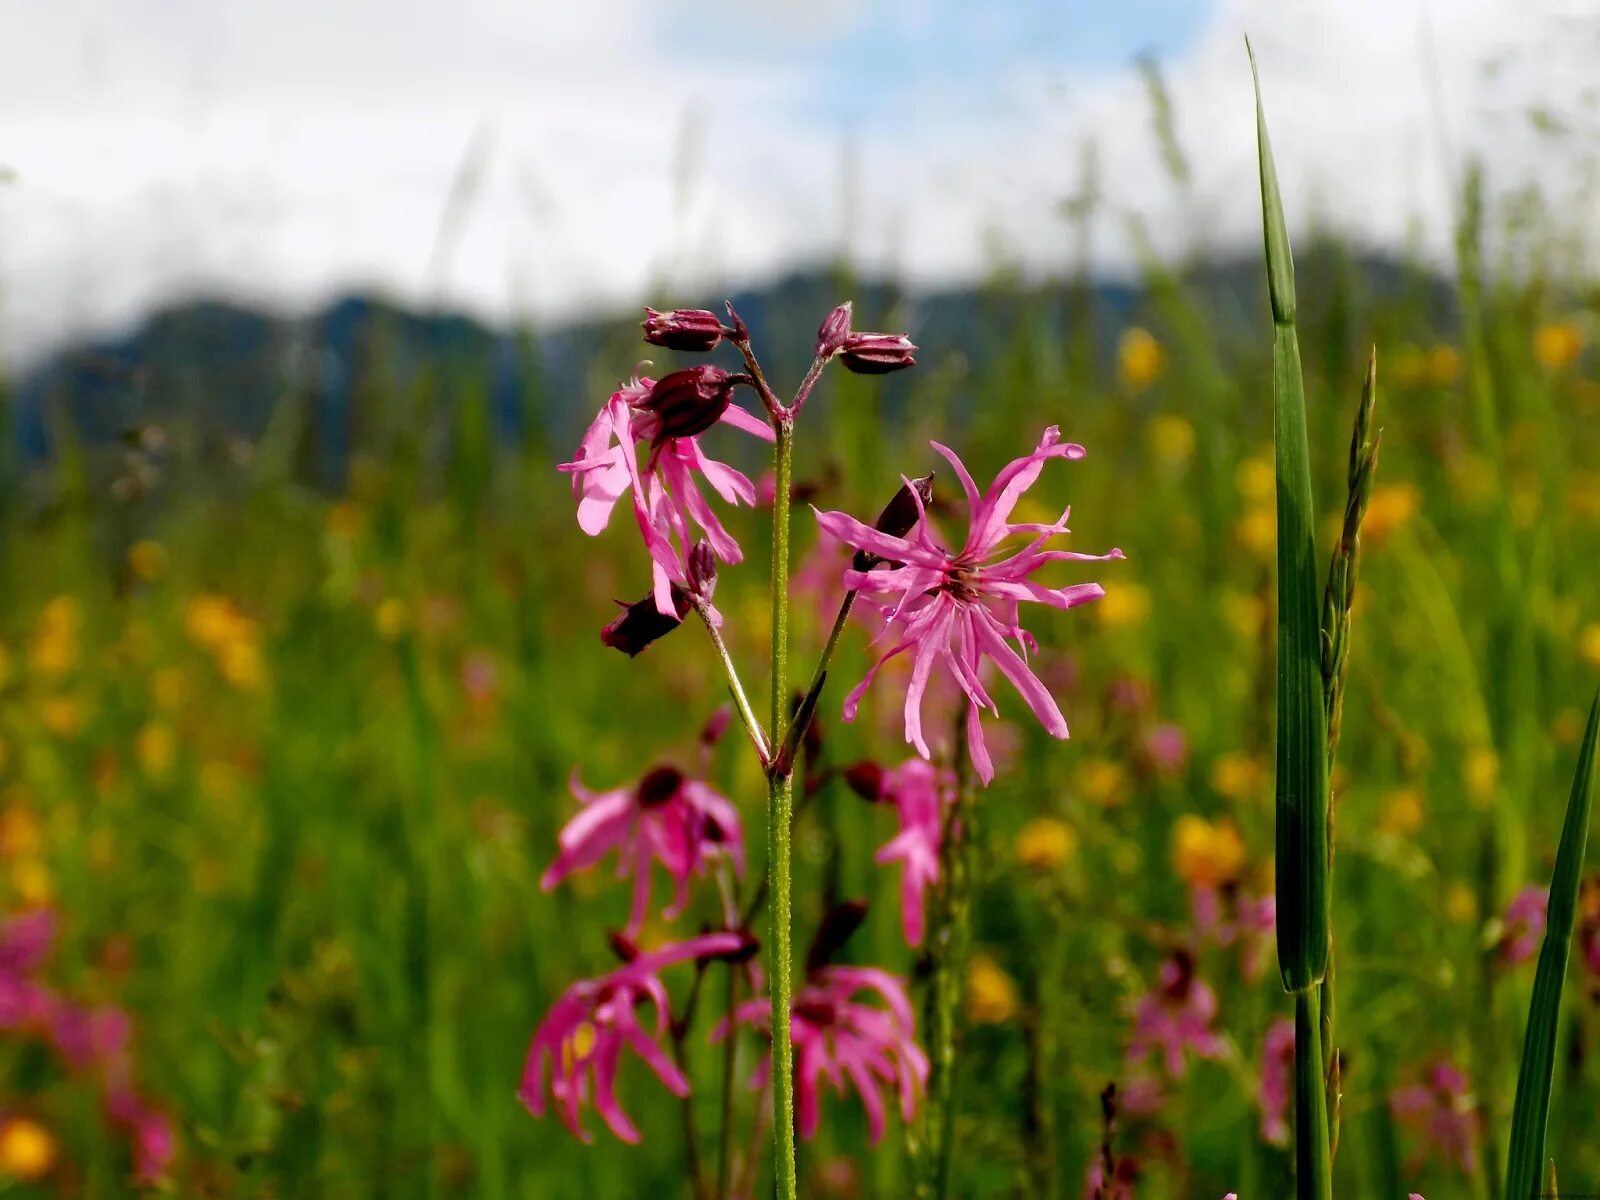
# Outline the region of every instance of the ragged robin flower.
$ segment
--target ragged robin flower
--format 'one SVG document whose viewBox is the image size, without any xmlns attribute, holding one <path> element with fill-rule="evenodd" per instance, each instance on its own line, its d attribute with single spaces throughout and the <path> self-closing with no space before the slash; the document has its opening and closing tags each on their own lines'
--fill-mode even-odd
<svg viewBox="0 0 1600 1200">
<path fill-rule="evenodd" d="M 860 701 L 885 662 L 911 650 L 913 670 L 904 703 L 905 739 L 925 758 L 932 758 L 922 724 L 922 701 L 935 665 L 945 668 L 967 699 L 967 733 L 973 767 L 984 784 L 992 781 L 994 769 L 980 722 L 981 711 L 999 712 L 980 677 L 984 661 L 991 661 L 1018 692 L 1052 737 L 1066 738 L 1068 726 L 1056 703 L 1011 640 L 1025 652 L 1038 649 L 1035 640 L 1019 624 L 1020 603 L 1027 601 L 1065 610 L 1098 599 L 1106 593 L 1097 582 L 1051 588 L 1031 578 L 1042 566 L 1061 561 L 1097 561 L 1123 557 L 1118 549 L 1102 556 L 1047 548 L 1052 539 L 1067 532 L 1067 513 L 1049 524 L 1010 522 L 1014 508 L 1051 459 L 1082 459 L 1083 447 L 1061 442 L 1058 428 L 1049 426 L 1034 451 L 1004 467 L 983 495 L 954 451 L 935 442 L 932 447 L 949 462 L 966 495 L 970 527 L 959 550 L 951 550 L 932 535 L 920 496 L 913 495 L 922 518 L 905 537 L 890 536 L 842 512 L 817 512 L 820 527 L 854 549 L 882 559 L 887 567 L 846 571 L 843 582 L 877 607 L 888 623 L 881 637 L 894 640 L 844 702 L 844 719 L 854 720 Z M 1007 553 L 1006 542 L 1018 536 L 1026 540 Z"/>
</svg>

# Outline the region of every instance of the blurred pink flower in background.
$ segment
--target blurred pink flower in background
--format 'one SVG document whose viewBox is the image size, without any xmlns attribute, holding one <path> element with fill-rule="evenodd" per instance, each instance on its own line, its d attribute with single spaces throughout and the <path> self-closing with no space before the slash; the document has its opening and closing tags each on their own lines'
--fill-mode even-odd
<svg viewBox="0 0 1600 1200">
<path fill-rule="evenodd" d="M 826 966 L 814 972 L 794 996 L 791 1032 L 795 1055 L 797 1129 L 808 1140 L 819 1130 L 821 1090 L 825 1083 L 841 1095 L 849 1082 L 866 1110 L 870 1140 L 876 1145 L 885 1130 L 885 1090 L 898 1100 L 902 1121 L 910 1121 L 926 1084 L 930 1062 L 915 1040 L 915 1020 L 903 980 L 882 970 L 868 967 Z M 734 1019 L 762 1031 L 770 1031 L 771 1004 L 764 996 L 740 1004 Z M 769 1053 L 751 1082 L 754 1089 L 767 1086 L 772 1059 Z M 864 992 L 876 997 L 883 1005 L 862 1003 L 855 998 Z M 729 1026 L 725 1020 L 712 1036 L 715 1041 L 729 1035 Z"/>
<path fill-rule="evenodd" d="M 918 946 L 922 942 L 924 927 L 924 899 L 926 888 L 938 879 L 946 809 L 954 798 L 955 779 L 950 771 L 936 767 L 920 758 L 909 759 L 893 770 L 885 771 L 872 764 L 860 764 L 845 773 L 849 782 L 864 798 L 892 805 L 899 816 L 900 831 L 876 853 L 874 861 L 881 865 L 899 861 L 902 873 L 902 923 L 908 946 Z"/>
<path fill-rule="evenodd" d="M 1548 889 L 1529 885 L 1520 890 L 1508 905 L 1503 920 L 1504 927 L 1498 946 L 1501 961 L 1508 966 L 1516 966 L 1538 955 L 1547 924 Z"/>
<path fill-rule="evenodd" d="M 1450 1061 L 1440 1060 L 1427 1068 L 1422 1082 L 1393 1089 L 1389 1096 L 1389 1107 L 1396 1120 L 1413 1130 L 1421 1142 L 1410 1163 L 1414 1170 L 1431 1157 L 1438 1156 L 1469 1174 L 1477 1165 L 1476 1146 L 1478 1126 L 1477 1106 L 1464 1073 Z"/>
<path fill-rule="evenodd" d="M 615 1080 L 623 1049 L 631 1049 L 676 1096 L 688 1095 L 690 1083 L 659 1043 L 669 1021 L 670 1001 L 659 974 L 664 968 L 691 960 L 738 954 L 749 948 L 746 938 L 734 933 L 703 935 L 638 956 L 604 977 L 574 983 L 556 1002 L 537 1029 L 528 1050 L 518 1096 L 534 1116 L 544 1116 L 546 1101 L 546 1064 L 549 1068 L 548 1092 L 564 1125 L 585 1143 L 592 1138 L 580 1121 L 583 1106 L 590 1101 L 612 1132 L 621 1140 L 636 1144 L 641 1136 L 615 1097 Z M 637 1009 L 648 1002 L 654 1010 L 649 1030 L 640 1024 Z"/>
<path fill-rule="evenodd" d="M 1156 725 L 1146 732 L 1143 741 L 1143 749 L 1145 757 L 1152 767 L 1160 774 L 1175 774 L 1182 771 L 1188 761 L 1189 749 L 1187 736 L 1181 727 L 1174 723 L 1168 722 Z"/>
<path fill-rule="evenodd" d="M 570 781 L 571 791 L 583 806 L 559 833 L 560 854 L 541 878 L 541 889 L 551 890 L 570 874 L 593 867 L 612 849 L 618 853 L 618 878 L 633 874 L 635 891 L 626 933 L 634 936 L 643 924 L 650 901 L 652 861 L 659 861 L 675 884 L 674 899 L 665 914 L 670 920 L 687 904 L 689 879 L 720 854 L 728 854 L 736 873 L 742 876 L 745 865 L 742 831 L 738 813 L 730 802 L 701 781 L 690 778 L 673 766 L 659 765 L 647 772 L 636 785 L 595 793 L 582 786 L 575 771 Z"/>
<path fill-rule="evenodd" d="M 1191 907 L 1195 928 L 1203 944 L 1222 947 L 1237 946 L 1240 954 L 1240 970 L 1246 980 L 1252 982 L 1258 980 L 1274 946 L 1276 898 L 1270 894 L 1254 897 L 1232 886 L 1220 888 L 1202 885 L 1191 889 Z"/>
<path fill-rule="evenodd" d="M 1260 1129 L 1262 1140 L 1274 1145 L 1287 1146 L 1290 1142 L 1290 1127 L 1289 1120 L 1295 1049 L 1295 1027 L 1292 1018 L 1278 1018 L 1269 1026 L 1262 1043 L 1258 1100 L 1262 1112 Z"/>
<path fill-rule="evenodd" d="M 1052 589 L 1030 579 L 1041 566 L 1058 561 L 1099 561 L 1122 557 L 1117 549 L 1101 556 L 1045 548 L 1050 539 L 1067 532 L 1066 513 L 1051 524 L 1010 523 L 1011 512 L 1051 458 L 1083 458 L 1083 447 L 1061 442 L 1058 428 L 1050 426 L 1033 452 L 1004 467 L 982 496 L 959 457 L 938 442 L 930 443 L 950 463 L 967 495 L 969 529 L 961 549 L 954 553 L 934 539 L 926 515 L 906 538 L 883 533 L 842 512 L 817 512 L 818 524 L 839 541 L 890 563 L 887 569 L 845 572 L 844 585 L 872 598 L 891 623 L 903 626 L 896 643 L 880 656 L 844 703 L 844 719 L 853 721 L 861 699 L 884 663 L 912 649 L 913 669 L 904 704 L 905 739 L 925 758 L 932 757 L 922 726 L 922 701 L 934 666 L 941 663 L 959 684 L 968 701 L 967 730 L 974 769 L 986 784 L 995 771 L 983 737 L 980 712 L 999 713 L 978 675 L 984 659 L 992 662 L 1016 689 L 1052 737 L 1067 737 L 1067 725 L 1053 697 L 1006 639 L 1014 639 L 1024 651 L 1038 649 L 1032 637 L 1018 625 L 1020 601 L 1035 602 L 1066 610 L 1099 598 L 1104 590 L 1096 582 Z M 1029 539 L 1019 550 L 996 560 L 1003 542 L 1020 533 Z"/>
<path fill-rule="evenodd" d="M 1141 1063 L 1156 1051 L 1170 1078 L 1181 1078 L 1185 1072 L 1188 1053 L 1213 1059 L 1222 1057 L 1223 1043 L 1210 1026 L 1218 1010 L 1215 992 L 1196 976 L 1193 958 L 1187 953 L 1179 950 L 1161 964 L 1158 986 L 1137 1001 L 1134 1012 L 1134 1030 L 1128 1053 L 1129 1062 Z"/>
</svg>

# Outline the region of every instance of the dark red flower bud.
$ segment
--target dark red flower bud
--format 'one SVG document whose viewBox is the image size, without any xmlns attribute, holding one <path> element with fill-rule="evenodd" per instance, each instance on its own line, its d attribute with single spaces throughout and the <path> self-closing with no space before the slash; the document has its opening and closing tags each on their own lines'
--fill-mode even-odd
<svg viewBox="0 0 1600 1200">
<path fill-rule="evenodd" d="M 603 644 L 634 657 L 655 641 L 665 636 L 677 628 L 689 611 L 691 604 L 689 595 L 675 585 L 671 589 L 677 616 L 673 617 L 659 613 L 653 594 L 631 604 L 617 601 L 624 611 L 600 631 L 600 639 Z"/>
<path fill-rule="evenodd" d="M 911 481 L 909 485 L 903 484 L 879 515 L 874 527 L 880 532 L 901 538 L 909 534 L 932 501 L 934 473 Z M 884 560 L 865 551 L 856 551 L 851 566 L 858 571 L 867 571 Z M 918 499 L 922 503 L 919 510 Z"/>
<path fill-rule="evenodd" d="M 884 770 L 878 764 L 868 761 L 863 761 L 846 768 L 844 774 L 845 781 L 857 795 L 870 802 L 877 802 L 882 799 Z"/>
<path fill-rule="evenodd" d="M 908 338 L 902 335 L 869 333 L 851 333 L 845 339 L 840 351 L 842 364 L 854 373 L 873 375 L 884 374 L 912 366 L 915 362 L 914 354 L 917 348 Z"/>
<path fill-rule="evenodd" d="M 734 964 L 747 962 L 754 958 L 760 948 L 760 943 L 757 937 L 747 929 L 741 929 L 735 932 L 740 939 L 740 945 L 735 949 L 716 954 L 705 956 L 705 961 L 721 961 Z"/>
<path fill-rule="evenodd" d="M 690 594 L 702 601 L 708 602 L 712 599 L 717 583 L 717 568 L 715 555 L 709 543 L 702 539 L 691 548 L 688 558 L 688 576 Z"/>
<path fill-rule="evenodd" d="M 723 704 L 714 710 L 703 726 L 699 736 L 700 743 L 707 747 L 713 747 L 719 743 L 731 727 L 733 712 L 731 705 Z"/>
<path fill-rule="evenodd" d="M 722 323 L 716 314 L 706 310 L 692 309 L 678 309 L 662 312 L 647 308 L 643 328 L 646 343 L 686 352 L 706 352 L 716 347 L 724 336 Z"/>
<path fill-rule="evenodd" d="M 820 326 L 813 354 L 818 358 L 831 357 L 842 348 L 851 329 L 852 313 L 852 303 L 847 301 L 831 311 Z"/>
<path fill-rule="evenodd" d="M 658 380 L 645 397 L 633 403 L 635 409 L 655 418 L 636 427 L 638 432 L 658 444 L 669 438 L 695 436 L 719 421 L 729 406 L 737 378 L 715 366 L 703 364 L 672 372 Z"/>
<path fill-rule="evenodd" d="M 617 931 L 608 931 L 608 937 L 612 950 L 623 963 L 629 963 L 636 959 L 640 952 L 638 947 L 633 941 Z"/>
<path fill-rule="evenodd" d="M 868 907 L 864 900 L 850 900 L 835 906 L 822 919 L 807 955 L 806 974 L 810 976 L 829 964 L 863 923 Z"/>
</svg>

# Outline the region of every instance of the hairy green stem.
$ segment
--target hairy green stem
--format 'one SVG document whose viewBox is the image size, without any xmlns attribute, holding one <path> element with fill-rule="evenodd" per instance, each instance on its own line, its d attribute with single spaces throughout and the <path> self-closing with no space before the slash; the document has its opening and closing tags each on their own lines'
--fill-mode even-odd
<svg viewBox="0 0 1600 1200">
<path fill-rule="evenodd" d="M 719 630 L 710 617 L 709 604 L 695 597 L 693 604 L 702 619 L 725 673 L 733 702 L 761 762 L 765 767 L 771 760 L 768 740 L 747 696 L 728 648 Z"/>
<path fill-rule="evenodd" d="M 791 902 L 791 820 L 793 805 L 793 772 L 769 772 L 768 843 L 772 894 L 770 943 L 772 1072 L 775 1186 L 779 1200 L 797 1200 L 791 1022 L 792 993 Z M 775 485 L 773 507 L 772 570 L 771 701 L 770 726 L 773 744 L 783 744 L 788 714 L 788 642 L 789 550 L 793 420 L 785 415 L 775 421 Z"/>
</svg>

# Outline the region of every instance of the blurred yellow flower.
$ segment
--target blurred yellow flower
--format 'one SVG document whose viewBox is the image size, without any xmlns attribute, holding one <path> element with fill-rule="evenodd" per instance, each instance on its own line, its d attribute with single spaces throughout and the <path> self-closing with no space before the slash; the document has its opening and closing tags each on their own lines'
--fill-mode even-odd
<svg viewBox="0 0 1600 1200">
<path fill-rule="evenodd" d="M 224 760 L 216 759 L 203 763 L 199 769 L 198 778 L 199 789 L 203 797 L 222 809 L 229 810 L 235 808 L 243 787 L 242 773 L 234 763 Z"/>
<path fill-rule="evenodd" d="M 1457 882 L 1449 887 L 1446 893 L 1445 902 L 1446 915 L 1452 921 L 1459 924 L 1468 924 L 1476 921 L 1478 917 L 1478 904 L 1473 890 L 1465 883 Z"/>
<path fill-rule="evenodd" d="M 0 1172 L 14 1179 L 26 1181 L 36 1180 L 47 1174 L 56 1163 L 58 1149 L 54 1137 L 40 1124 L 27 1117 L 13 1116 L 0 1121 Z"/>
<path fill-rule="evenodd" d="M 1420 508 L 1421 492 L 1413 483 L 1403 482 L 1377 485 L 1373 489 L 1362 526 L 1362 536 L 1370 544 L 1378 544 L 1406 525 Z"/>
<path fill-rule="evenodd" d="M 54 736 L 63 740 L 71 740 L 80 733 L 87 721 L 88 713 L 86 705 L 79 699 L 71 696 L 60 695 L 46 698 L 38 706 L 39 715 L 46 729 Z"/>
<path fill-rule="evenodd" d="M 0 688 L 4 687 L 10 681 L 13 671 L 13 665 L 11 653 L 4 645 L 0 643 Z"/>
<path fill-rule="evenodd" d="M 375 613 L 375 625 L 381 637 L 392 642 L 399 638 L 406 628 L 408 620 L 408 610 L 404 601 L 394 597 L 389 597 L 380 602 Z"/>
<path fill-rule="evenodd" d="M 22 907 L 28 908 L 48 906 L 54 899 L 53 878 L 48 868 L 36 858 L 25 858 L 12 863 L 10 869 L 10 880 L 13 892 Z"/>
<path fill-rule="evenodd" d="M 1154 336 L 1147 330 L 1140 327 L 1131 327 L 1122 334 L 1118 347 L 1118 368 L 1119 380 L 1125 388 L 1134 391 L 1142 391 L 1156 381 L 1163 372 L 1165 360 L 1164 350 Z"/>
<path fill-rule="evenodd" d="M 1498 757 L 1493 750 L 1485 747 L 1477 747 L 1468 752 L 1464 765 L 1464 778 L 1469 798 L 1481 806 L 1492 801 L 1499 784 L 1500 770 Z"/>
<path fill-rule="evenodd" d="M 1247 511 L 1235 525 L 1235 537 L 1242 549 L 1260 558 L 1270 558 L 1276 553 L 1276 511 L 1274 505 L 1260 504 Z"/>
<path fill-rule="evenodd" d="M 1194 814 L 1183 814 L 1174 824 L 1172 834 L 1172 863 L 1177 874 L 1191 887 L 1216 887 L 1236 879 L 1245 864 L 1246 852 L 1242 838 L 1231 821 L 1210 822 Z"/>
<path fill-rule="evenodd" d="M 237 635 L 240 617 L 231 600 L 225 596 L 209 593 L 200 593 L 190 598 L 185 610 L 185 630 L 190 639 L 200 646 L 210 649 L 225 642 Z"/>
<path fill-rule="evenodd" d="M 31 808 L 12 801 L 0 816 L 0 857 L 8 861 L 37 855 L 42 843 L 40 822 Z"/>
<path fill-rule="evenodd" d="M 171 726 L 161 722 L 149 722 L 141 728 L 136 739 L 135 752 L 138 762 L 148 777 L 157 782 L 165 781 L 170 777 L 176 760 L 176 739 Z"/>
<path fill-rule="evenodd" d="M 1427 356 L 1427 376 L 1430 383 L 1437 387 L 1447 386 L 1455 382 L 1460 375 L 1462 364 L 1460 352 L 1454 347 L 1444 344 L 1437 344 L 1430 349 Z"/>
<path fill-rule="evenodd" d="M 90 833 L 87 839 L 87 859 L 92 870 L 101 873 L 111 872 L 115 868 L 117 861 L 115 836 L 109 827 L 101 826 Z"/>
<path fill-rule="evenodd" d="M 1403 386 L 1413 387 L 1423 382 L 1428 374 L 1428 362 L 1426 352 L 1412 344 L 1406 344 L 1391 359 L 1387 369 L 1388 375 L 1397 383 Z"/>
<path fill-rule="evenodd" d="M 1259 595 L 1231 591 L 1223 593 L 1221 600 L 1224 619 L 1240 638 L 1247 641 L 1254 641 L 1260 635 L 1267 612 L 1266 603 Z"/>
<path fill-rule="evenodd" d="M 1018 1010 L 1018 996 L 1015 983 L 989 955 L 980 953 L 973 955 L 968 968 L 965 995 L 965 1009 L 968 1019 L 977 1024 L 1000 1024 L 1012 1019 Z"/>
<path fill-rule="evenodd" d="M 144 539 L 135 542 L 128 551 L 128 559 L 129 567 L 136 576 L 147 582 L 152 582 L 160 578 L 165 574 L 168 563 L 168 553 L 164 545 L 154 540 Z"/>
<path fill-rule="evenodd" d="M 1100 807 L 1111 807 L 1121 803 L 1126 793 L 1126 771 L 1117 761 L 1103 758 L 1094 758 L 1087 761 L 1079 773 L 1080 788 L 1086 799 Z"/>
<path fill-rule="evenodd" d="M 1264 781 L 1262 767 L 1255 759 L 1241 752 L 1230 752 L 1220 756 L 1213 762 L 1209 776 L 1211 787 L 1220 795 L 1237 802 L 1255 797 Z"/>
<path fill-rule="evenodd" d="M 180 667 L 165 667 L 157 670 L 150 675 L 149 688 L 152 700 L 159 709 L 170 713 L 182 708 L 190 695 L 190 682 L 185 672 Z"/>
<path fill-rule="evenodd" d="M 36 624 L 30 649 L 30 664 L 34 672 L 45 678 L 57 678 L 71 671 L 79 659 L 79 635 L 82 623 L 81 605 L 72 595 L 60 595 L 49 601 L 44 607 Z"/>
<path fill-rule="evenodd" d="M 1582 734 L 1584 727 L 1584 715 L 1579 709 L 1569 707 L 1560 711 L 1553 720 L 1551 732 L 1553 738 L 1559 745 L 1570 745 L 1576 743 Z"/>
<path fill-rule="evenodd" d="M 1600 623 L 1587 625 L 1579 634 L 1579 654 L 1589 666 L 1600 669 Z"/>
<path fill-rule="evenodd" d="M 1561 321 L 1542 325 L 1535 332 L 1533 338 L 1533 353 L 1540 365 L 1549 370 L 1557 370 L 1571 365 L 1581 355 L 1585 342 L 1584 330 L 1574 321 Z"/>
<path fill-rule="evenodd" d="M 1379 819 L 1380 828 L 1386 832 L 1402 836 L 1414 834 L 1421 828 L 1425 816 L 1424 800 L 1420 789 L 1413 787 L 1401 787 L 1390 791 L 1384 799 Z"/>
<path fill-rule="evenodd" d="M 1269 450 L 1252 455 L 1242 460 L 1235 471 L 1235 482 L 1242 499 L 1258 504 L 1274 502 L 1276 493 L 1276 477 L 1274 460 Z"/>
<path fill-rule="evenodd" d="M 1018 833 L 1015 844 L 1015 851 L 1018 862 L 1025 867 L 1042 871 L 1052 871 L 1060 868 L 1072 858 L 1078 840 L 1073 829 L 1058 818 L 1042 816 L 1029 821 Z"/>
<path fill-rule="evenodd" d="M 1195 430 L 1188 420 L 1174 414 L 1161 414 L 1152 418 L 1146 429 L 1147 443 L 1151 454 L 1159 462 L 1169 466 L 1176 467 L 1186 464 L 1192 456 L 1195 443 Z"/>
<path fill-rule="evenodd" d="M 1118 581 L 1107 588 L 1105 594 L 1095 605 L 1094 610 L 1102 626 L 1109 629 L 1131 628 L 1140 625 L 1148 618 L 1151 608 L 1151 600 L 1148 590 L 1138 583 Z"/>
<path fill-rule="evenodd" d="M 326 521 L 328 533 L 336 539 L 350 541 L 358 536 L 365 524 L 365 513 L 360 505 L 351 501 L 345 501 L 332 505 L 328 511 Z"/>
<path fill-rule="evenodd" d="M 252 640 L 235 640 L 224 644 L 217 649 L 217 665 L 224 678 L 235 687 L 243 691 L 253 691 L 261 686 L 264 676 L 263 658 L 259 644 Z"/>
<path fill-rule="evenodd" d="M 1480 506 L 1488 502 L 1494 495 L 1498 486 L 1495 468 L 1492 462 L 1481 455 L 1467 454 L 1454 461 L 1450 473 L 1450 481 L 1458 499 L 1470 505 Z"/>
</svg>

